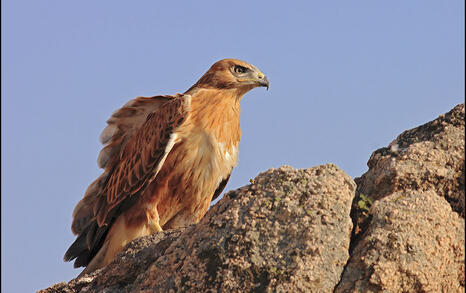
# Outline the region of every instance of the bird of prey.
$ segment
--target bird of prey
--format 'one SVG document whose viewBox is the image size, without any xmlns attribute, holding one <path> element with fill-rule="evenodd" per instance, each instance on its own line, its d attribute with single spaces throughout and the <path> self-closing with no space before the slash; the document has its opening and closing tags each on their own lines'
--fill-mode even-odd
<svg viewBox="0 0 466 293">
<path fill-rule="evenodd" d="M 111 116 L 100 137 L 103 147 L 98 158 L 98 165 L 105 170 L 88 188 L 74 209 L 71 229 L 77 238 L 64 255 L 65 262 L 75 259 L 74 267 L 86 266 L 80 276 L 108 265 L 125 245 L 136 238 L 169 229 L 176 228 L 199 222 L 206 212 L 212 200 L 219 196 L 229 179 L 233 168 L 237 165 L 238 149 L 241 135 L 240 122 L 240 102 L 244 94 L 256 87 L 269 87 L 269 81 L 258 68 L 241 60 L 224 59 L 217 62 L 190 88 L 183 94 L 140 97 L 131 100 Z"/>
</svg>

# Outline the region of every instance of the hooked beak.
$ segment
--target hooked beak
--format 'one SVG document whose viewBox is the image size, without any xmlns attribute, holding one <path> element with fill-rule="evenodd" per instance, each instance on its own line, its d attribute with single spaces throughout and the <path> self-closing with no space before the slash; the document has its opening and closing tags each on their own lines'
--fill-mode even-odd
<svg viewBox="0 0 466 293">
<path fill-rule="evenodd" d="M 267 77 L 262 74 L 259 74 L 257 81 L 257 82 L 259 85 L 260 86 L 266 87 L 268 91 L 270 84 L 267 78 Z"/>
<path fill-rule="evenodd" d="M 263 80 L 261 84 L 261 85 L 266 87 L 267 90 L 269 90 L 269 87 L 270 85 L 268 80 L 267 77 L 264 76 Z"/>
</svg>

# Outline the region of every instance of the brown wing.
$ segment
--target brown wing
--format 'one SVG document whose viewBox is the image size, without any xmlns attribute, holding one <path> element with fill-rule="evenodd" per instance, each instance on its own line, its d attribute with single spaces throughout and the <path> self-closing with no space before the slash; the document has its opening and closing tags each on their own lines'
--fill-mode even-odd
<svg viewBox="0 0 466 293">
<path fill-rule="evenodd" d="M 100 138 L 104 146 L 98 158 L 98 165 L 105 169 L 104 173 L 95 180 L 88 188 L 83 198 L 75 208 L 73 214 L 72 233 L 80 235 L 98 213 L 100 217 L 100 225 L 110 209 L 120 202 L 123 197 L 132 194 L 141 188 L 149 172 L 162 159 L 172 131 L 186 116 L 189 110 L 190 100 L 189 96 L 176 95 L 178 96 L 157 96 L 149 98 L 141 97 L 132 100 L 114 113 L 111 118 L 107 121 L 108 125 L 101 134 Z"/>
<path fill-rule="evenodd" d="M 128 140 L 121 152 L 119 158 L 115 156 L 108 161 L 114 166 L 103 193 L 94 206 L 94 211 L 99 225 L 103 224 L 108 213 L 128 196 L 132 196 L 144 186 L 154 179 L 161 167 L 167 155 L 177 140 L 173 130 L 183 123 L 187 117 L 190 109 L 190 96 L 181 96 L 170 101 L 162 105 L 157 111 L 150 114 L 147 119 L 131 140 Z M 118 163 L 113 164 L 112 160 L 118 160 Z"/>
<path fill-rule="evenodd" d="M 100 136 L 100 140 L 104 147 L 100 153 L 97 161 L 100 168 L 109 169 L 114 166 L 108 163 L 109 159 L 113 154 L 118 153 L 123 149 L 126 143 L 143 124 L 146 121 L 149 114 L 157 110 L 162 105 L 175 97 L 173 96 L 157 96 L 153 97 L 139 97 L 128 102 L 121 108 L 113 113 L 113 114 L 107 121 L 108 125 L 102 132 Z"/>
<path fill-rule="evenodd" d="M 101 247 L 110 228 L 118 215 L 129 208 L 137 198 L 137 193 L 149 182 L 155 178 L 170 150 L 176 142 L 176 136 L 172 132 L 188 117 L 190 110 L 190 95 L 178 95 L 174 97 L 154 97 L 154 104 L 158 104 L 153 112 L 148 113 L 147 117 L 141 122 L 140 117 L 118 116 L 118 113 L 136 113 L 143 115 L 149 111 L 142 109 L 138 112 L 123 110 L 126 106 L 116 112 L 109 121 L 115 118 L 116 129 L 107 139 L 104 131 L 102 142 L 111 144 L 119 140 L 120 144 L 114 144 L 111 156 L 104 162 L 105 172 L 89 186 L 84 197 L 78 204 L 73 213 L 72 231 L 79 236 L 65 253 L 64 260 L 69 261 L 75 259 L 74 267 L 86 266 L 97 253 Z M 120 123 L 120 117 L 128 117 L 124 121 L 132 119 L 134 123 Z M 150 103 L 150 100 L 138 100 L 144 103 Z M 164 100 L 163 104 L 155 100 Z"/>
</svg>

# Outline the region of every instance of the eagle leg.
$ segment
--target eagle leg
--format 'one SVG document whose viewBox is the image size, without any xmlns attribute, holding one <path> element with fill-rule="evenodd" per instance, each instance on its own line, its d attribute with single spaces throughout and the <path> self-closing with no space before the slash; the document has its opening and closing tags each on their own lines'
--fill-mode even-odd
<svg viewBox="0 0 466 293">
<path fill-rule="evenodd" d="M 151 235 L 157 232 L 162 232 L 163 230 L 160 225 L 159 223 L 160 219 L 158 212 L 156 208 L 152 208 L 154 209 L 148 210 L 146 212 L 147 226 Z"/>
<path fill-rule="evenodd" d="M 158 232 L 162 232 L 163 230 L 159 224 L 158 221 L 155 221 L 149 220 L 149 223 L 148 223 L 152 234 Z"/>
</svg>

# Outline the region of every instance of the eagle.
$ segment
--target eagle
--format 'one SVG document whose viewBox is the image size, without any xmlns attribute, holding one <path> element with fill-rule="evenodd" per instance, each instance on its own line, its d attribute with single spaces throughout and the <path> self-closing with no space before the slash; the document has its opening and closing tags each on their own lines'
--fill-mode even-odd
<svg viewBox="0 0 466 293">
<path fill-rule="evenodd" d="M 113 113 L 99 138 L 103 146 L 97 160 L 98 166 L 105 171 L 90 184 L 85 193 L 74 209 L 71 230 L 77 237 L 64 256 L 65 262 L 74 260 L 74 267 L 85 267 L 79 277 L 108 265 L 127 243 L 137 238 L 169 229 L 178 228 L 199 222 L 208 210 L 211 201 L 220 195 L 229 179 L 233 168 L 237 165 L 239 144 L 241 136 L 240 121 L 240 102 L 244 94 L 256 87 L 269 87 L 269 79 L 256 67 L 238 59 L 223 59 L 213 64 L 210 68 L 195 84 L 182 94 L 135 98 Z"/>
</svg>

